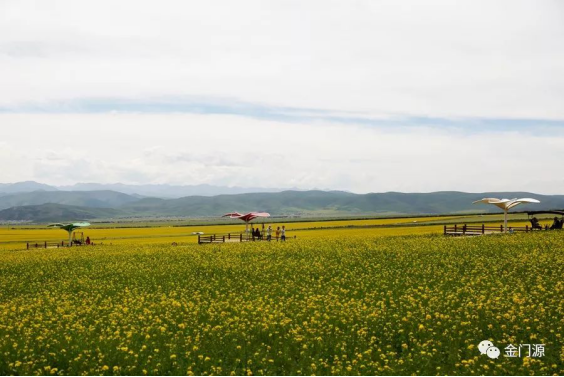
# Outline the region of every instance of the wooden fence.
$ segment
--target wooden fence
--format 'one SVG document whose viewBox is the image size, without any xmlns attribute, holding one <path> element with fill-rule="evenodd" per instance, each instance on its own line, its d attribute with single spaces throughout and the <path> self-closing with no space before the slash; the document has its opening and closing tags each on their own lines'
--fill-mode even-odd
<svg viewBox="0 0 564 377">
<path fill-rule="evenodd" d="M 67 240 L 67 242 L 63 241 L 59 242 L 49 242 L 46 241 L 42 242 L 27 242 L 27 250 L 32 249 L 36 249 L 43 248 L 47 249 L 48 248 L 53 248 L 68 247 L 69 245 Z"/>
<path fill-rule="evenodd" d="M 495 233 L 499 233 L 504 231 L 503 225 L 497 226 L 486 226 L 485 224 L 479 225 L 470 225 L 464 224 L 462 225 L 457 224 L 453 225 L 444 225 L 444 235 L 459 236 L 466 236 L 481 235 Z M 528 226 L 522 227 L 509 227 L 514 232 L 528 232 L 533 231 L 532 227 Z"/>
<path fill-rule="evenodd" d="M 236 242 L 243 242 L 247 239 L 244 239 L 243 234 L 234 234 L 229 233 L 225 234 L 202 235 L 198 235 L 198 244 L 209 243 L 215 243 Z"/>
<path fill-rule="evenodd" d="M 234 234 L 228 233 L 226 234 L 200 235 L 198 235 L 198 244 L 213 243 L 243 242 L 263 241 L 267 241 L 267 237 L 263 236 L 259 238 L 258 237 L 248 236 L 241 233 Z M 272 241 L 277 241 L 281 238 L 272 237 L 271 238 Z M 295 236 L 292 238 L 296 238 Z"/>
</svg>

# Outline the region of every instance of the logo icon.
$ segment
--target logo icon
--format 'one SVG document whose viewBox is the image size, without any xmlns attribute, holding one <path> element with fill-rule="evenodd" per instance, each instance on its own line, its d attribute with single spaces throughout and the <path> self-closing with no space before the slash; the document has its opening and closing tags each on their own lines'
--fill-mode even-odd
<svg viewBox="0 0 564 377">
<path fill-rule="evenodd" d="M 497 359 L 499 357 L 500 353 L 500 352 L 499 348 L 495 347 L 493 343 L 492 342 L 488 340 L 483 340 L 485 341 L 480 342 L 478 346 L 478 348 L 481 354 L 486 354 L 489 358 L 493 359 Z"/>
<path fill-rule="evenodd" d="M 487 356 L 491 358 L 492 359 L 496 359 L 498 358 L 500 354 L 500 350 L 497 347 L 493 346 L 494 347 L 489 347 L 486 352 Z"/>
</svg>

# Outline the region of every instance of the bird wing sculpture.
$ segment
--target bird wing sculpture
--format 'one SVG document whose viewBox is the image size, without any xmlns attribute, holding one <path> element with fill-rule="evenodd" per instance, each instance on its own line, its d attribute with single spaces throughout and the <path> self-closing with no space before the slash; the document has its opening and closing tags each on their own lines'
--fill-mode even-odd
<svg viewBox="0 0 564 377">
<path fill-rule="evenodd" d="M 253 212 L 243 215 L 237 212 L 233 212 L 235 213 L 229 213 L 222 216 L 223 217 L 227 217 L 235 219 L 239 219 L 245 222 L 246 226 L 245 232 L 248 234 L 249 232 L 249 222 L 258 217 L 270 217 L 270 213 L 260 212 Z"/>
<path fill-rule="evenodd" d="M 523 203 L 541 203 L 537 200 L 532 198 L 524 198 L 516 199 L 518 198 L 510 199 L 486 198 L 482 198 L 484 199 L 478 200 L 473 202 L 473 204 L 477 203 L 481 203 L 492 204 L 502 209 L 507 210 L 516 206 Z"/>
<path fill-rule="evenodd" d="M 76 223 L 71 223 L 65 224 L 59 223 L 49 224 L 48 227 L 58 228 L 63 229 L 68 231 L 71 230 L 77 229 L 77 228 L 90 226 L 91 224 L 87 222 L 78 222 Z"/>
<path fill-rule="evenodd" d="M 537 200 L 532 198 L 520 198 L 508 199 L 488 198 L 484 198 L 473 202 L 473 204 L 477 203 L 481 203 L 492 204 L 504 210 L 504 231 L 507 232 L 508 210 L 520 204 L 527 203 L 541 203 Z"/>
<path fill-rule="evenodd" d="M 243 215 L 237 212 L 233 212 L 235 213 L 229 213 L 222 216 L 223 217 L 237 218 L 245 222 L 249 222 L 256 218 L 261 217 L 270 217 L 270 213 L 260 212 L 253 212 Z"/>
<path fill-rule="evenodd" d="M 90 226 L 91 224 L 87 222 L 79 222 L 75 223 L 68 223 L 70 224 L 57 223 L 49 224 L 48 227 L 55 228 L 57 228 L 65 230 L 69 233 L 69 246 L 72 241 L 72 234 L 74 230 L 78 228 Z"/>
<path fill-rule="evenodd" d="M 520 204 L 527 203 L 540 203 L 540 201 L 532 198 L 521 198 L 519 199 L 515 199 L 511 200 L 507 207 L 509 209 L 514 207 Z"/>
</svg>

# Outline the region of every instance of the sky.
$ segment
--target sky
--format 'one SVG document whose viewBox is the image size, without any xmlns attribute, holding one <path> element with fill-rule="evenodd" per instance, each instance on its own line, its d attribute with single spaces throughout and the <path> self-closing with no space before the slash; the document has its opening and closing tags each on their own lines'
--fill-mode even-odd
<svg viewBox="0 0 564 377">
<path fill-rule="evenodd" d="M 132 1 L 55 1 L 0 0 L 0 183 L 33 180 L 58 186 L 82 182 L 145 184 L 209 184 L 227 186 L 346 190 L 354 192 L 511 191 L 564 194 L 564 2 L 558 0 L 460 1 L 329 1 Z"/>
</svg>

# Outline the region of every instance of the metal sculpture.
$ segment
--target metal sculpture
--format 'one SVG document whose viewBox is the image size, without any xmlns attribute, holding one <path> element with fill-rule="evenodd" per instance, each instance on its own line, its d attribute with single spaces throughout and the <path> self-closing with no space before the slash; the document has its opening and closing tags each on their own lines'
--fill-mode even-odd
<svg viewBox="0 0 564 377">
<path fill-rule="evenodd" d="M 87 222 L 80 222 L 78 223 L 72 223 L 68 224 L 56 223 L 48 225 L 48 227 L 54 228 L 58 228 L 67 231 L 69 235 L 69 246 L 71 246 L 72 242 L 72 235 L 74 231 L 75 230 L 79 228 L 86 227 L 90 226 L 91 224 Z"/>
<path fill-rule="evenodd" d="M 503 209 L 504 213 L 504 232 L 507 232 L 508 210 L 518 205 L 525 203 L 540 203 L 540 201 L 532 198 L 508 199 L 488 198 L 484 198 L 473 202 L 473 204 L 480 203 L 491 204 Z"/>
<path fill-rule="evenodd" d="M 270 217 L 270 213 L 260 212 L 253 212 L 243 215 L 237 212 L 233 212 L 235 213 L 229 213 L 222 216 L 223 217 L 228 217 L 234 219 L 238 219 L 244 221 L 246 225 L 246 230 L 244 231 L 248 234 L 249 230 L 248 229 L 249 223 L 253 220 L 259 217 Z"/>
</svg>

